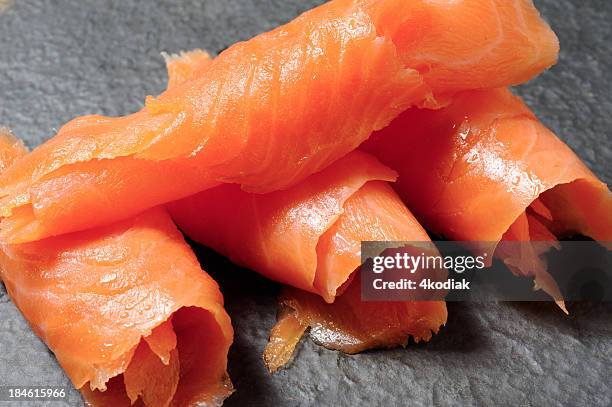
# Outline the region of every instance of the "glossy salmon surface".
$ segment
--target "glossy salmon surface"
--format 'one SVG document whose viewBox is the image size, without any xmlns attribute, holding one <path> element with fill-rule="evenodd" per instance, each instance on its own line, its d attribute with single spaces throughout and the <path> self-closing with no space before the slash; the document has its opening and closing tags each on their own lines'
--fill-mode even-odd
<svg viewBox="0 0 612 407">
<path fill-rule="evenodd" d="M 410 213 L 387 182 L 395 179 L 395 173 L 367 154 L 356 151 L 290 189 L 266 194 L 248 193 L 233 185 L 221 186 L 168 205 L 172 217 L 189 237 L 218 251 L 238 263 L 277 281 L 293 286 L 284 290 L 280 300 L 282 311 L 277 324 L 273 329 L 264 357 L 269 370 L 276 370 L 289 361 L 295 347 L 306 330 L 310 328 L 310 336 L 318 343 L 330 348 L 352 353 L 374 348 L 405 345 L 411 335 L 417 340 L 428 340 L 446 321 L 447 313 L 444 301 L 384 302 L 362 303 L 359 279 L 362 241 L 389 241 L 430 242 L 428 235 Z"/>
<path fill-rule="evenodd" d="M 223 183 L 234 183 L 249 191 L 266 192 L 288 188 L 339 159 L 410 106 L 441 107 L 448 103 L 450 96 L 460 90 L 496 87 L 525 82 L 557 61 L 558 40 L 529 0 L 464 0 L 460 1 L 398 0 L 334 0 L 305 13 L 284 26 L 232 46 L 208 64 L 193 55 L 183 55 L 182 63 L 171 58 L 169 88 L 160 96 L 147 98 L 143 110 L 124 117 L 82 116 L 64 125 L 57 135 L 17 162 L 0 181 L 1 238 L 10 243 L 24 242 L 107 224 L 133 216 L 156 205 L 176 200 Z"/>
<path fill-rule="evenodd" d="M 605 242 L 612 240 L 612 195 L 608 187 L 587 168 L 569 147 L 543 125 L 524 103 L 506 88 L 466 92 L 456 95 L 449 106 L 437 111 L 414 109 L 406 111 L 387 128 L 377 133 L 361 147 L 398 172 L 399 176 L 394 188 L 426 228 L 451 240 L 481 242 L 520 241 L 549 242 L 553 247 L 558 239 L 577 233 Z M 558 288 L 542 270 L 545 266 L 538 259 L 538 252 L 525 253 L 496 253 L 515 273 L 535 276 L 537 284 L 559 301 Z"/>
<path fill-rule="evenodd" d="M 18 245 L 2 244 L 0 252 L 0 274 L 10 296 L 34 331 L 50 348 L 76 388 L 80 389 L 86 401 L 92 406 L 128 406 L 135 402 L 147 406 L 194 406 L 203 403 L 220 404 L 233 390 L 226 372 L 227 353 L 233 338 L 233 332 L 229 317 L 223 307 L 223 299 L 216 283 L 202 271 L 195 256 L 163 208 L 155 208 L 131 219 L 105 227 Z M 0 138 L 0 156 L 6 166 L 28 150 L 14 137 L 2 134 Z"/>
</svg>

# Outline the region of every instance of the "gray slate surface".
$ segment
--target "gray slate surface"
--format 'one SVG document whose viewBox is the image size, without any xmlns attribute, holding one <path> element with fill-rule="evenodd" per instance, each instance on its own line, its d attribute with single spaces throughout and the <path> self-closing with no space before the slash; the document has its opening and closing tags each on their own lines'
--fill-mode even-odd
<svg viewBox="0 0 612 407">
<path fill-rule="evenodd" d="M 545 303 L 449 304 L 449 325 L 428 344 L 390 351 L 374 351 L 351 357 L 317 347 L 309 341 L 304 341 L 291 367 L 271 377 L 265 370 L 260 356 L 274 320 L 277 286 L 245 270 L 237 269 L 220 257 L 201 249 L 199 254 L 206 268 L 220 281 L 236 331 L 236 340 L 230 354 L 230 372 L 238 391 L 226 402 L 226 406 L 305 405 L 487 405 L 540 406 L 577 405 L 612 406 L 612 322 L 612 304 L 571 304 L 572 316 L 564 317 L 553 305 Z M 125 114 L 141 108 L 145 95 L 162 91 L 166 77 L 160 51 L 174 52 L 198 47 L 217 52 L 236 41 L 245 39 L 288 20 L 321 1 L 279 0 L 190 0 L 173 2 L 72 0 L 18 0 L 0 15 L 0 120 L 33 147 L 52 135 L 62 124 L 77 115 L 96 113 L 111 115 Z M 612 2 L 605 0 L 540 0 L 535 2 L 559 35 L 563 49 L 558 66 L 518 90 L 548 126 L 566 141 L 606 183 L 612 182 L 612 23 Z M 1 288 L 0 293 L 0 385 L 70 385 L 47 348 L 33 334 Z M 68 405 L 80 405 L 78 393 L 72 389 Z"/>
</svg>

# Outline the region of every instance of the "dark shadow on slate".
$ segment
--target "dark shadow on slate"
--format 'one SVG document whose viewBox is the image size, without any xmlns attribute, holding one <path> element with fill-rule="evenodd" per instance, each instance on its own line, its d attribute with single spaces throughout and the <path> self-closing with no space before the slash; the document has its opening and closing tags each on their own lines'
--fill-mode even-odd
<svg viewBox="0 0 612 407">
<path fill-rule="evenodd" d="M 472 353 L 481 351 L 491 345 L 485 333 L 479 330 L 472 313 L 473 307 L 486 306 L 486 304 L 452 302 L 447 304 L 449 316 L 447 324 L 441 330 L 439 334 L 434 336 L 430 342 L 420 345 L 431 351 L 448 352 Z"/>
<path fill-rule="evenodd" d="M 255 273 L 237 266 L 224 257 L 210 249 L 190 242 L 194 248 L 202 266 L 219 284 L 225 299 L 225 307 L 232 318 L 232 323 L 235 329 L 235 339 L 230 351 L 228 363 L 229 373 L 236 388 L 242 390 L 232 395 L 225 405 L 244 405 L 248 402 L 267 402 L 271 405 L 280 402 L 264 383 L 271 376 L 263 371 L 263 346 L 267 340 L 267 334 L 275 322 L 276 298 L 279 292 L 280 286 L 267 280 Z M 243 395 L 249 395 L 248 401 Z"/>
</svg>

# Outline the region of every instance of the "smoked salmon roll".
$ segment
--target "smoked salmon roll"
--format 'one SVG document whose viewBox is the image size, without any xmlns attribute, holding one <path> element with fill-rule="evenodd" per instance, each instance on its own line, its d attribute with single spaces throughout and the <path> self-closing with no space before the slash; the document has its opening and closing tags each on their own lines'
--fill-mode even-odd
<svg viewBox="0 0 612 407">
<path fill-rule="evenodd" d="M 181 68 L 174 72 L 178 79 L 171 79 L 169 89 L 158 97 L 148 97 L 142 111 L 123 117 L 112 118 L 95 115 L 77 118 L 61 128 L 57 135 L 7 170 L 0 183 L 1 238 L 10 243 L 20 243 L 103 225 L 135 215 L 157 205 L 176 200 L 223 183 L 238 183 L 243 189 L 260 193 L 289 188 L 353 150 L 373 132 L 386 126 L 393 118 L 411 106 L 439 107 L 447 103 L 450 94 L 463 90 L 523 83 L 557 61 L 558 40 L 529 0 L 466 0 L 462 1 L 394 0 L 333 0 L 304 14 L 283 26 L 231 47 L 183 81 Z"/>
<path fill-rule="evenodd" d="M 449 106 L 441 110 L 409 109 L 388 127 L 373 136 L 361 147 L 398 172 L 399 178 L 393 187 L 427 229 L 449 239 L 476 242 L 524 241 L 549 242 L 549 247 L 556 245 L 557 239 L 579 233 L 604 242 L 612 241 L 612 195 L 606 184 L 600 181 L 581 161 L 570 148 L 545 127 L 522 101 L 505 88 L 466 92 L 456 95 Z M 548 247 L 535 244 L 531 250 L 523 244 L 520 254 L 509 245 L 502 245 L 495 253 L 517 274 L 535 276 L 536 287 L 544 289 L 565 310 L 559 289 L 538 255 Z"/>
<path fill-rule="evenodd" d="M 0 274 L 10 296 L 34 331 L 50 348 L 76 388 L 80 389 L 86 402 L 93 406 L 129 406 L 137 401 L 146 406 L 188 406 L 220 404 L 233 390 L 226 372 L 227 355 L 233 336 L 230 320 L 223 307 L 223 299 L 216 283 L 202 271 L 195 256 L 163 208 L 155 208 L 133 218 L 105 227 L 19 245 L 0 245 Z M 16 156 L 25 154 L 26 150 L 20 142 L 10 136 L 1 135 L 0 142 L 1 167 L 7 167 Z"/>
<path fill-rule="evenodd" d="M 447 313 L 444 301 L 386 302 L 361 302 L 360 285 L 357 271 L 361 263 L 361 241 L 376 241 L 430 242 L 428 235 L 406 208 L 387 182 L 395 180 L 396 174 L 369 155 L 356 151 L 290 189 L 264 194 L 247 193 L 235 185 L 224 185 L 169 204 L 170 213 L 185 235 L 227 256 L 235 262 L 274 280 L 295 287 L 284 290 L 281 296 L 282 312 L 277 325 L 273 330 L 265 358 L 269 368 L 275 370 L 287 362 L 300 338 L 309 326 L 311 336 L 326 347 L 352 353 L 375 347 L 388 347 L 406 344 L 409 336 L 426 341 L 446 322 Z"/>
</svg>

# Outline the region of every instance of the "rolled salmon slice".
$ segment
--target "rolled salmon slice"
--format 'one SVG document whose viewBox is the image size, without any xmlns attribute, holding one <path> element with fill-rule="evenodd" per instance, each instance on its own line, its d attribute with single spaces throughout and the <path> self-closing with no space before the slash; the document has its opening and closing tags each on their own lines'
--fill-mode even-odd
<svg viewBox="0 0 612 407">
<path fill-rule="evenodd" d="M 344 217 L 346 202 L 367 184 L 376 181 L 393 181 L 397 174 L 363 152 L 353 152 L 319 173 L 313 175 L 300 184 L 285 191 L 279 191 L 266 194 L 253 194 L 242 191 L 237 185 L 223 185 L 167 205 L 172 218 L 187 236 L 229 257 L 233 262 L 248 267 L 273 280 L 317 294 L 332 303 L 339 288 L 344 284 L 359 265 L 360 240 L 351 238 L 344 242 L 334 233 Z M 365 225 L 355 225 L 356 232 L 364 230 L 385 240 L 385 230 Z M 407 234 L 414 231 L 414 226 L 421 228 L 415 221 L 402 226 L 402 230 Z"/>
<path fill-rule="evenodd" d="M 374 131 L 383 128 L 396 116 L 411 106 L 441 107 L 448 102 L 450 95 L 461 90 L 509 85 L 526 81 L 557 61 L 558 41 L 529 0 L 410 1 L 400 0 L 334 0 L 303 14 L 284 26 L 228 48 L 210 63 L 200 55 L 191 54 L 169 58 L 171 73 L 168 90 L 157 97 L 148 97 L 144 109 L 128 116 L 113 118 L 94 115 L 77 118 L 62 127 L 57 135 L 7 170 L 0 183 L 1 238 L 10 243 L 20 243 L 107 224 L 136 215 L 151 207 L 182 198 L 223 183 L 236 183 L 246 190 L 263 193 L 289 188 L 353 150 Z"/>
<path fill-rule="evenodd" d="M 232 185 L 221 186 L 168 205 L 172 218 L 189 237 L 218 251 L 236 262 L 270 278 L 294 287 L 284 290 L 281 299 L 282 312 L 277 325 L 273 330 L 264 357 L 270 370 L 275 370 L 288 362 L 300 338 L 309 327 L 311 337 L 326 347 L 352 353 L 375 347 L 390 347 L 406 344 L 410 334 L 418 340 L 428 340 L 446 321 L 447 313 L 444 301 L 382 303 L 361 303 L 359 276 L 355 272 L 361 264 L 361 241 L 391 241 L 430 242 L 429 237 L 386 182 L 395 179 L 395 173 L 368 155 L 356 151 L 290 189 L 266 194 L 247 193 Z"/>
<path fill-rule="evenodd" d="M 2 245 L 0 253 L 0 274 L 9 294 L 34 331 L 50 348 L 76 388 L 80 389 L 87 403 L 94 406 L 128 406 L 136 402 L 146 406 L 193 406 L 205 403 L 217 405 L 232 392 L 232 387 L 226 372 L 227 354 L 233 335 L 230 320 L 223 307 L 223 300 L 216 283 L 202 271 L 194 255 L 164 210 L 157 207 L 132 219 L 101 228 L 19 245 Z M 14 158 L 27 152 L 24 146 L 14 138 L 3 134 L 0 138 L 0 156 L 4 161 L 1 166 L 7 167 Z"/>
<path fill-rule="evenodd" d="M 387 128 L 377 133 L 361 147 L 400 173 L 394 188 L 426 228 L 449 239 L 472 242 L 491 242 L 494 248 L 499 241 L 532 241 L 534 247 L 521 253 L 504 251 L 495 253 L 517 274 L 535 276 L 537 288 L 543 288 L 565 310 L 558 288 L 539 256 L 547 247 L 558 246 L 558 239 L 577 232 L 603 242 L 612 240 L 612 193 L 580 160 L 573 151 L 544 126 L 521 100 L 506 88 L 492 90 L 464 92 L 455 96 L 451 105 L 438 111 L 415 109 L 407 110 Z"/>
<path fill-rule="evenodd" d="M 284 288 L 280 297 L 280 309 L 277 323 L 272 329 L 269 342 L 264 353 L 264 360 L 269 370 L 274 372 L 288 363 L 302 335 L 308 328 L 310 338 L 316 343 L 327 348 L 353 354 L 375 348 L 389 348 L 406 345 L 411 336 L 415 342 L 428 341 L 448 319 L 445 301 L 361 301 L 361 275 L 358 269 L 361 251 L 360 245 L 362 241 L 380 241 L 429 242 L 429 237 L 407 210 L 387 182 L 373 181 L 366 184 L 349 198 L 344 205 L 344 212 L 336 222 L 320 239 L 317 249 L 320 261 L 327 263 L 326 272 L 317 274 L 317 280 L 326 280 L 330 284 L 337 284 L 332 275 L 338 270 L 356 270 L 338 291 L 333 303 L 326 302 L 320 296 L 291 287 Z M 343 259 L 348 264 L 342 265 L 337 258 Z M 429 250 L 435 251 L 433 244 Z"/>
</svg>

